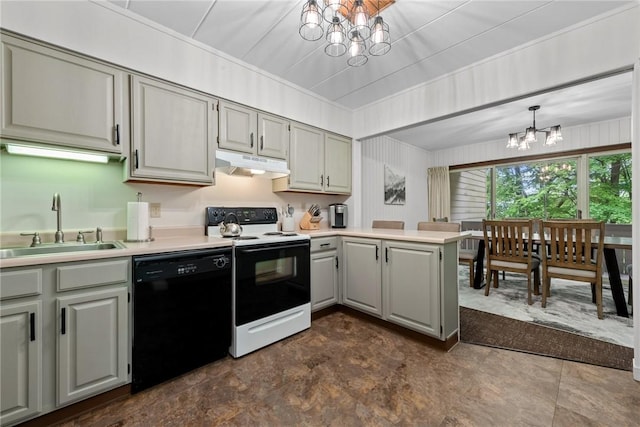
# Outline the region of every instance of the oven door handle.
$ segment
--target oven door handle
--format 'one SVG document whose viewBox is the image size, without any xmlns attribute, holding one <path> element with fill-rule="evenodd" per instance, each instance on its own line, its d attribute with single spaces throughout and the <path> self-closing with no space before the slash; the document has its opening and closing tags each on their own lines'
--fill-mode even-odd
<svg viewBox="0 0 640 427">
<path fill-rule="evenodd" d="M 286 249 L 292 249 L 308 247 L 310 245 L 307 243 L 290 244 L 282 242 L 284 243 L 267 246 L 256 248 L 248 249 L 240 248 L 236 248 L 236 252 L 242 254 L 248 254 L 261 252 L 273 250 Z"/>
</svg>

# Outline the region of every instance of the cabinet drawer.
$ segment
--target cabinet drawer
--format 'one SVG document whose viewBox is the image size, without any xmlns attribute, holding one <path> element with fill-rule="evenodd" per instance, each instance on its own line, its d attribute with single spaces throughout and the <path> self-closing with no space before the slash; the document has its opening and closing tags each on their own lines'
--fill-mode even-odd
<svg viewBox="0 0 640 427">
<path fill-rule="evenodd" d="M 36 268 L 38 269 L 32 269 L 16 271 L 4 271 L 0 273 L 0 300 L 27 296 L 38 295 L 42 293 L 42 269 Z"/>
<path fill-rule="evenodd" d="M 56 268 L 57 290 L 62 291 L 121 283 L 129 281 L 129 259 L 120 260 L 86 263 L 61 266 Z"/>
<path fill-rule="evenodd" d="M 313 252 L 328 250 L 333 249 L 337 249 L 338 241 L 338 237 L 325 237 L 321 238 L 312 238 L 310 245 L 310 251 Z"/>
</svg>

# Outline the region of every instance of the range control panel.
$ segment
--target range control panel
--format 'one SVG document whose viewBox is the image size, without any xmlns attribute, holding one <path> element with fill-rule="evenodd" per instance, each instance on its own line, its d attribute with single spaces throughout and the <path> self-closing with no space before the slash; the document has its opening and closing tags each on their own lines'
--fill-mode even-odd
<svg viewBox="0 0 640 427">
<path fill-rule="evenodd" d="M 205 210 L 205 226 L 213 226 L 218 225 L 222 222 L 228 223 L 249 224 L 276 224 L 278 219 L 277 213 L 277 209 L 272 207 L 258 208 L 232 207 L 207 207 Z"/>
</svg>

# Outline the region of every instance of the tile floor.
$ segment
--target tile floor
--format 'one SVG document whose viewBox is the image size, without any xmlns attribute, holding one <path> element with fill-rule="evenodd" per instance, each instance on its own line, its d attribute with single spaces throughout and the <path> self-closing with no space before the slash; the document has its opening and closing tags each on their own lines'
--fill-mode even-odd
<svg viewBox="0 0 640 427">
<path fill-rule="evenodd" d="M 640 421 L 640 382 L 635 382 L 628 372 L 505 350 L 460 343 L 449 352 L 435 349 L 380 326 L 342 312 L 336 312 L 312 322 L 311 329 L 236 360 L 229 358 L 218 361 L 171 381 L 64 422 L 63 426 L 207 426 L 225 425 L 252 426 L 385 426 L 389 425 L 416 426 L 436 425 L 475 426 L 580 426 L 592 425 L 637 426 Z"/>
</svg>

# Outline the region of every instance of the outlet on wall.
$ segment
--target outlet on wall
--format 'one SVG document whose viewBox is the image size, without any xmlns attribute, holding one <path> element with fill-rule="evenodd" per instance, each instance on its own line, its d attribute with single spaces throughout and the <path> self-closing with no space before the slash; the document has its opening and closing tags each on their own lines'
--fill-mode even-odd
<svg viewBox="0 0 640 427">
<path fill-rule="evenodd" d="M 160 218 L 161 216 L 161 204 L 159 203 L 150 203 L 150 217 L 153 218 Z"/>
</svg>

